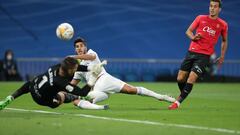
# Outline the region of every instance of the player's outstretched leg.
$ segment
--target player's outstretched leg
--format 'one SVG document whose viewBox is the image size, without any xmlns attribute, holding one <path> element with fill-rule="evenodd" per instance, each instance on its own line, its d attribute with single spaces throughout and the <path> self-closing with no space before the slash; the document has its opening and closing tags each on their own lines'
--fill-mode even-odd
<svg viewBox="0 0 240 135">
<path fill-rule="evenodd" d="M 137 93 L 138 95 L 149 96 L 153 97 L 161 101 L 164 101 L 172 103 L 176 101 L 176 99 L 167 95 L 165 95 L 159 94 L 153 91 L 147 89 L 143 87 L 136 87 L 137 89 Z"/>
<path fill-rule="evenodd" d="M 186 84 L 185 85 L 182 91 L 181 92 L 181 93 L 177 99 L 173 104 L 168 107 L 169 110 L 174 110 L 180 107 L 180 104 L 185 100 L 192 90 L 193 86 L 193 85 L 196 81 L 198 77 L 198 76 L 195 72 L 191 71 Z"/>
<path fill-rule="evenodd" d="M 75 100 L 74 103 L 74 105 L 80 108 L 84 109 L 99 110 L 104 110 L 109 109 L 109 106 L 107 105 L 99 105 L 93 104 L 88 101 L 84 100 L 82 100 L 78 99 L 80 100 Z"/>
<path fill-rule="evenodd" d="M 150 90 L 143 87 L 135 87 L 128 84 L 125 84 L 120 92 L 122 93 L 131 94 L 135 94 L 145 96 L 153 97 L 161 101 L 164 101 L 171 102 L 171 103 L 176 101 L 175 98 L 171 97 L 167 95 L 162 95 Z"/>
<path fill-rule="evenodd" d="M 28 93 L 29 91 L 30 82 L 27 82 L 23 85 L 12 94 L 6 97 L 5 100 L 1 101 L 0 102 L 0 110 L 4 109 L 7 105 L 8 105 L 15 99 L 23 95 L 24 94 Z"/>
<path fill-rule="evenodd" d="M 11 103 L 14 99 L 12 96 L 8 96 L 4 99 L 6 100 L 0 101 L 0 110 L 4 109 L 5 107 Z"/>
</svg>

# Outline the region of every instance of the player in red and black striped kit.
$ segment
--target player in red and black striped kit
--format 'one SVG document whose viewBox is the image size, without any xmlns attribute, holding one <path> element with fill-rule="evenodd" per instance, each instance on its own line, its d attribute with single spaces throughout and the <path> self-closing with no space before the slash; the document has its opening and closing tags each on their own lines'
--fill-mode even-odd
<svg viewBox="0 0 240 135">
<path fill-rule="evenodd" d="M 214 53 L 214 48 L 220 35 L 222 37 L 221 50 L 221 54 L 217 61 L 221 65 L 224 61 L 225 54 L 227 49 L 228 41 L 227 37 L 228 35 L 228 26 L 226 22 L 218 17 L 221 10 L 222 5 L 221 0 L 210 0 L 209 15 L 200 15 L 196 17 L 196 18 L 187 30 L 186 35 L 192 40 L 186 56 L 184 60 L 181 65 L 181 67 L 178 73 L 177 80 L 179 89 L 181 93 L 175 102 L 171 105 L 169 107 L 170 110 L 177 109 L 184 100 L 190 93 L 194 84 L 198 78 L 202 76 L 205 71 L 205 69 L 209 64 L 210 55 Z M 195 30 L 195 34 L 193 33 Z"/>
</svg>

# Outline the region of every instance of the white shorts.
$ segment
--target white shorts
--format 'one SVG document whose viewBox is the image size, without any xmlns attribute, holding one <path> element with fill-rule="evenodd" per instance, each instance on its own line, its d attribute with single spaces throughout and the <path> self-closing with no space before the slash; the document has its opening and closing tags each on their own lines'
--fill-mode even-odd
<svg viewBox="0 0 240 135">
<path fill-rule="evenodd" d="M 93 88 L 93 91 L 100 91 L 111 94 L 114 93 L 119 93 L 122 89 L 123 87 L 126 83 L 117 78 L 116 78 L 111 75 L 107 73 L 104 73 L 104 74 L 100 76 L 96 82 L 96 83 Z"/>
</svg>

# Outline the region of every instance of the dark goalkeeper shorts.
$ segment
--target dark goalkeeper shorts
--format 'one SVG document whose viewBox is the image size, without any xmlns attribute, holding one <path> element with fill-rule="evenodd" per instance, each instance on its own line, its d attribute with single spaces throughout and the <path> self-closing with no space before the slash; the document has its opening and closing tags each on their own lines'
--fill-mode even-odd
<svg viewBox="0 0 240 135">
<path fill-rule="evenodd" d="M 201 54 L 193 52 L 188 51 L 188 52 L 185 57 L 184 61 L 182 62 L 181 67 L 180 69 L 184 71 L 190 72 L 191 71 L 195 72 L 199 77 L 202 77 L 205 72 L 206 72 L 206 68 L 208 67 L 210 63 L 209 64 L 210 60 L 210 56 L 209 55 Z"/>
<path fill-rule="evenodd" d="M 34 87 L 34 83 L 31 82 L 29 85 L 29 89 L 33 100 L 38 104 L 43 106 L 47 106 L 51 108 L 55 108 L 59 106 L 60 104 L 57 102 L 55 101 L 58 101 L 62 98 L 57 94 L 53 96 L 43 97 Z"/>
</svg>

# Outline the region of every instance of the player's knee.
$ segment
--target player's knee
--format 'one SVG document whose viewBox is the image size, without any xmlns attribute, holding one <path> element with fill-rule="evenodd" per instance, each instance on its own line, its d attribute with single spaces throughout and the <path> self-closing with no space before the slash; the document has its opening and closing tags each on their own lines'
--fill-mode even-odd
<svg viewBox="0 0 240 135">
<path fill-rule="evenodd" d="M 192 72 L 191 72 L 188 78 L 187 82 L 193 84 L 195 83 L 198 78 L 198 75 L 196 73 Z"/>
<path fill-rule="evenodd" d="M 182 71 L 179 71 L 177 78 L 177 81 L 180 82 L 186 82 L 188 75 L 189 74 Z"/>
<path fill-rule="evenodd" d="M 98 91 L 92 91 L 90 92 L 89 92 L 88 96 L 87 96 L 89 101 L 91 101 L 89 102 L 96 104 L 94 103 L 100 102 L 107 99 L 108 98 L 108 94 L 104 93 L 106 92 Z"/>
<path fill-rule="evenodd" d="M 178 75 L 177 78 L 177 82 L 185 82 L 186 81 L 186 77 L 182 75 Z"/>
</svg>

